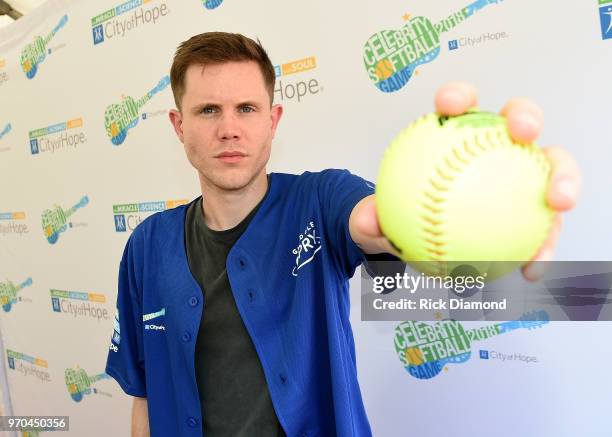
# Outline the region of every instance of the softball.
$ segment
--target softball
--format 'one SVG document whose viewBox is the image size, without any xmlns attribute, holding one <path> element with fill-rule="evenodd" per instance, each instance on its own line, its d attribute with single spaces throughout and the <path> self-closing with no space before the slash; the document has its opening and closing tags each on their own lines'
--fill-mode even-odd
<svg viewBox="0 0 612 437">
<path fill-rule="evenodd" d="M 546 196 L 551 170 L 548 160 L 536 144 L 518 144 L 510 138 L 505 119 L 498 115 L 474 110 L 460 116 L 442 117 L 434 113 L 423 116 L 400 133 L 386 150 L 380 168 L 376 189 L 376 206 L 381 229 L 400 254 L 403 260 L 422 272 L 435 275 L 448 274 L 456 265 L 473 264 L 480 273 L 488 269 L 488 279 L 499 277 L 527 262 L 535 255 L 549 233 L 554 213 L 547 205 Z"/>
<path fill-rule="evenodd" d="M 395 71 L 393 64 L 386 58 L 381 60 L 376 64 L 376 68 L 375 72 L 379 80 L 384 80 L 392 76 Z"/>
</svg>

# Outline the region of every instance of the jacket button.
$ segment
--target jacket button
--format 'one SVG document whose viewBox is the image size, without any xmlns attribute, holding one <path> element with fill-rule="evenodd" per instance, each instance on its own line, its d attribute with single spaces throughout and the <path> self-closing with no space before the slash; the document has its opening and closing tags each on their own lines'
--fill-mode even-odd
<svg viewBox="0 0 612 437">
<path fill-rule="evenodd" d="M 198 298 L 194 296 L 191 296 L 189 300 L 189 304 L 192 308 L 193 307 L 197 306 L 198 302 Z"/>
<path fill-rule="evenodd" d="M 238 262 L 238 266 L 239 266 L 241 270 L 245 270 L 247 265 L 246 259 L 243 257 L 239 257 Z"/>
<path fill-rule="evenodd" d="M 197 426 L 198 422 L 196 418 L 190 417 L 188 419 L 188 425 L 193 428 Z"/>
<path fill-rule="evenodd" d="M 191 337 L 191 334 L 188 332 L 184 332 L 183 336 L 182 337 L 185 342 L 186 342 L 190 341 Z"/>
</svg>

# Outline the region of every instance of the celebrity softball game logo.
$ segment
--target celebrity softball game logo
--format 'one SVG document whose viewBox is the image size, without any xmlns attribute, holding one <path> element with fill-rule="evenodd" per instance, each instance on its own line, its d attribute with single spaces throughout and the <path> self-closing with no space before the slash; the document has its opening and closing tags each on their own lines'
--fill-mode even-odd
<svg viewBox="0 0 612 437">
<path fill-rule="evenodd" d="M 188 203 L 188 200 L 183 199 L 181 200 L 176 200 L 158 201 L 135 203 L 113 205 L 113 209 L 115 228 L 116 232 L 131 232 L 147 217 L 153 213 L 177 207 Z"/>
<path fill-rule="evenodd" d="M 72 318 L 77 319 L 91 319 L 99 321 L 106 320 L 110 318 L 108 310 L 105 306 L 106 302 L 106 298 L 103 294 L 87 292 L 71 291 L 51 289 L 50 292 L 52 308 L 53 312 L 68 315 Z"/>
<path fill-rule="evenodd" d="M 540 327 L 549 322 L 549 317 L 545 310 L 526 314 L 518 320 L 500 323 L 473 329 L 465 329 L 460 322 L 453 320 L 441 320 L 430 325 L 423 322 L 409 321 L 403 322 L 396 327 L 394 339 L 396 353 L 409 374 L 418 379 L 430 379 L 436 376 L 450 363 L 458 364 L 467 362 L 471 356 L 473 342 L 483 341 L 495 336 L 520 329 L 532 329 Z M 518 354 L 516 360 L 529 361 L 533 362 L 533 358 Z M 488 351 L 480 350 L 481 359 L 488 359 Z"/>
<path fill-rule="evenodd" d="M 45 36 L 36 36 L 33 42 L 25 46 L 21 53 L 20 62 L 23 71 L 28 79 L 32 79 L 36 74 L 38 70 L 38 66 L 45 60 L 47 54 L 53 53 L 53 50 L 48 48 L 50 42 L 58 31 L 68 22 L 68 16 L 64 15 L 53 29 Z"/>
<path fill-rule="evenodd" d="M 22 236 L 29 233 L 28 226 L 26 222 L 25 224 L 26 216 L 25 212 L 0 212 L 0 237 L 15 235 Z"/>
<path fill-rule="evenodd" d="M 410 80 L 418 66 L 434 61 L 440 53 L 440 35 L 454 28 L 465 21 L 479 11 L 489 5 L 500 3 L 504 0 L 477 0 L 439 22 L 434 23 L 427 18 L 420 16 L 411 18 L 398 30 L 383 30 L 372 35 L 365 44 L 363 50 L 363 57 L 365 68 L 370 79 L 379 90 L 385 92 L 395 92 L 404 87 Z"/>
<path fill-rule="evenodd" d="M 85 207 L 89 202 L 88 196 L 83 196 L 80 201 L 70 208 L 65 210 L 60 206 L 56 204 L 52 209 L 46 209 L 42 214 L 42 228 L 45 236 L 50 244 L 55 244 L 61 234 L 69 228 L 84 226 L 87 224 L 83 223 L 68 222 L 68 218 L 81 208 Z"/>
<path fill-rule="evenodd" d="M 202 2 L 202 4 L 206 9 L 211 10 L 218 8 L 223 2 L 223 0 L 201 0 Z"/>
<path fill-rule="evenodd" d="M 612 0 L 599 0 L 599 12 L 601 27 L 602 39 L 612 39 Z"/>
<path fill-rule="evenodd" d="M 69 368 L 65 369 L 65 382 L 69 394 L 75 402 L 79 402 L 83 399 L 84 395 L 93 394 L 99 394 L 111 397 L 111 394 L 103 392 L 92 386 L 97 382 L 101 380 L 110 378 L 110 376 L 105 373 L 101 373 L 96 375 L 88 375 L 85 370 L 77 366 L 77 369 Z"/>
<path fill-rule="evenodd" d="M 48 153 L 53 153 L 65 150 L 74 150 L 88 141 L 83 130 L 83 119 L 80 117 L 73 119 L 57 123 L 46 127 L 35 129 L 29 132 L 29 147 L 32 155 Z"/>
<path fill-rule="evenodd" d="M 121 103 L 109 105 L 106 109 L 104 115 L 104 121 L 106 132 L 113 145 L 119 145 L 123 143 L 129 130 L 137 125 L 141 116 L 140 111 L 145 104 L 156 94 L 168 86 L 170 79 L 167 74 L 160 80 L 158 84 L 137 100 L 130 96 L 123 96 Z M 142 115 L 143 120 L 147 119 L 146 113 Z"/>
<path fill-rule="evenodd" d="M 15 285 L 12 281 L 8 280 L 5 282 L 0 282 L 0 304 L 2 305 L 2 309 L 6 312 L 9 312 L 14 304 L 26 300 L 17 295 L 21 290 L 27 287 L 32 285 L 32 279 L 28 277 L 25 281 L 17 285 Z"/>
<path fill-rule="evenodd" d="M 0 124 L 0 142 L 7 135 L 11 132 L 12 128 L 12 127 L 11 123 L 8 123 L 2 127 Z M 0 152 L 6 151 L 10 151 L 10 146 L 8 146 L 2 143 L 0 143 Z"/>
<path fill-rule="evenodd" d="M 7 123 L 0 132 L 0 140 L 10 132 L 11 132 L 12 128 L 12 127 L 10 123 Z"/>
<path fill-rule="evenodd" d="M 167 16 L 170 11 L 166 3 L 160 3 L 153 0 L 130 0 L 112 8 L 96 16 L 91 19 L 93 42 L 94 46 L 108 40 L 119 37 L 122 38 L 132 31 L 140 27 L 147 25 L 153 25 L 163 18 Z"/>
<path fill-rule="evenodd" d="M 21 373 L 27 377 L 33 377 L 38 379 L 43 382 L 51 382 L 51 377 L 47 370 L 48 368 L 48 362 L 44 359 L 31 356 L 8 349 L 6 349 L 9 369 Z"/>
<path fill-rule="evenodd" d="M 274 95 L 277 102 L 294 101 L 301 102 L 305 97 L 317 94 L 323 90 L 319 82 L 316 78 L 310 77 L 302 73 L 317 69 L 317 64 L 316 57 L 312 56 L 305 58 L 296 60 L 282 64 L 276 65 L 274 67 L 277 80 L 274 91 Z"/>
</svg>

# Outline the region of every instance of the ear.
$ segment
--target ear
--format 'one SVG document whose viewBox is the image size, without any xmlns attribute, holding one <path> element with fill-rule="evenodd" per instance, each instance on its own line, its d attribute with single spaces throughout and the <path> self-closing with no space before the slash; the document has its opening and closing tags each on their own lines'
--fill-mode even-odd
<svg viewBox="0 0 612 437">
<path fill-rule="evenodd" d="M 171 109 L 169 112 L 169 118 L 178 137 L 182 144 L 184 140 L 182 125 L 182 115 L 180 111 L 176 109 Z"/>
<path fill-rule="evenodd" d="M 283 109 L 282 105 L 278 104 L 272 106 L 271 111 L 271 115 L 272 127 L 271 125 L 272 131 L 272 137 L 274 138 L 275 133 L 283 113 Z"/>
</svg>

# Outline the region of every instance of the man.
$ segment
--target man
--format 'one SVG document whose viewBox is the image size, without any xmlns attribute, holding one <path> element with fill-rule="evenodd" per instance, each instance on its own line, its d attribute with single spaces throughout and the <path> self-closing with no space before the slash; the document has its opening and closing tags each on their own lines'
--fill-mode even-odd
<svg viewBox="0 0 612 437">
<path fill-rule="evenodd" d="M 265 173 L 273 138 L 284 108 L 273 104 L 274 68 L 260 44 L 238 34 L 207 33 L 195 36 L 179 46 L 171 70 L 171 83 L 177 109 L 170 111 L 170 119 L 189 160 L 198 173 L 203 196 L 184 206 L 153 215 L 142 223 L 129 238 L 120 266 L 116 324 L 106 370 L 134 398 L 132 436 L 181 436 L 325 436 L 371 436 L 357 380 L 354 345 L 349 319 L 348 280 L 367 254 L 395 253 L 378 226 L 372 185 L 346 171 L 334 170 L 296 175 Z M 555 167 L 548 202 L 560 212 L 574 206 L 580 178 L 574 161 L 559 148 L 546 149 Z M 534 104 L 524 99 L 513 99 L 503 110 L 513 136 L 519 140 L 532 141 L 542 128 L 542 114 Z M 467 84 L 455 83 L 442 87 L 435 98 L 438 113 L 457 115 L 476 105 L 476 92 Z M 536 260 L 550 259 L 560 224 L 558 219 Z M 532 264 L 523 270 L 526 277 L 537 277 Z"/>
</svg>

